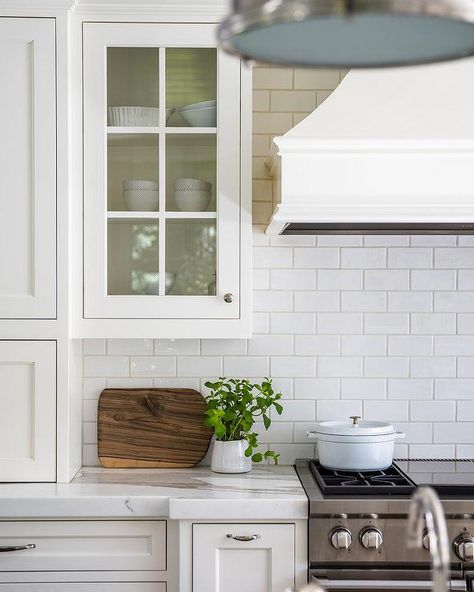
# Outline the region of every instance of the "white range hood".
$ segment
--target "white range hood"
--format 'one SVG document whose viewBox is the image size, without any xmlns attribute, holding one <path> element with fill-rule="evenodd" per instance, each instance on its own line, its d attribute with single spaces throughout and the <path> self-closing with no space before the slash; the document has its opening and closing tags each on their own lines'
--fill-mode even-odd
<svg viewBox="0 0 474 592">
<path fill-rule="evenodd" d="M 268 234 L 371 233 L 474 233 L 474 58 L 454 62 L 409 68 L 351 71 L 326 101 L 304 120 L 283 136 L 273 139 L 277 147 L 269 160 L 271 171 L 278 178 L 276 207 L 267 229 Z"/>
</svg>

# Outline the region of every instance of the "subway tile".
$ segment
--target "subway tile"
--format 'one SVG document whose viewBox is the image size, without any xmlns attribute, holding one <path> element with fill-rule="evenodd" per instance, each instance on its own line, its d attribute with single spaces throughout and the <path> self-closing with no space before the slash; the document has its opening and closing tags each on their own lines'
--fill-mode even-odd
<svg viewBox="0 0 474 592">
<path fill-rule="evenodd" d="M 308 400 L 286 400 L 282 403 L 283 409 L 283 414 L 280 416 L 272 411 L 272 421 L 276 422 L 303 421 L 313 421 L 315 418 L 315 405 L 314 401 Z"/>
<path fill-rule="evenodd" d="M 385 355 L 386 351 L 386 337 L 381 335 L 341 335 L 341 351 L 342 355 L 349 355 L 376 356 Z"/>
<path fill-rule="evenodd" d="M 259 111 L 268 112 L 270 109 L 270 90 L 254 90 L 252 100 L 252 107 L 254 112 Z"/>
<path fill-rule="evenodd" d="M 364 245 L 370 247 L 380 247 L 403 246 L 409 246 L 409 237 L 404 235 L 365 235 L 364 238 Z"/>
<path fill-rule="evenodd" d="M 107 388 L 151 388 L 154 386 L 153 382 L 153 378 L 131 377 L 121 377 L 117 378 L 107 378 Z"/>
<path fill-rule="evenodd" d="M 248 355 L 291 355 L 293 352 L 293 336 L 289 335 L 257 335 L 248 341 Z"/>
<path fill-rule="evenodd" d="M 253 134 L 252 139 L 252 152 L 254 156 L 263 156 L 267 157 L 270 151 L 270 140 L 271 136 L 266 134 Z"/>
<path fill-rule="evenodd" d="M 285 134 L 293 125 L 292 113 L 268 113 L 258 112 L 253 114 L 253 133 L 274 134 Z"/>
<path fill-rule="evenodd" d="M 411 334 L 430 335 L 454 334 L 456 331 L 456 314 L 436 313 L 415 313 L 410 316 Z"/>
<path fill-rule="evenodd" d="M 332 90 L 336 88 L 339 84 L 339 71 L 335 69 L 318 69 L 296 68 L 294 71 L 294 88 L 299 89 L 309 89 Z"/>
<path fill-rule="evenodd" d="M 474 248 L 466 247 L 459 247 L 455 248 L 435 248 L 435 268 L 451 268 L 455 269 L 470 268 L 474 268 Z"/>
<path fill-rule="evenodd" d="M 318 421 L 337 420 L 346 420 L 351 416 L 362 416 L 362 400 L 341 400 L 337 401 L 329 400 L 317 400 L 317 413 L 316 417 Z"/>
<path fill-rule="evenodd" d="M 308 313 L 271 313 L 271 320 L 270 322 L 271 332 L 275 334 L 312 334 L 315 330 L 315 315 Z"/>
<path fill-rule="evenodd" d="M 333 335 L 295 335 L 295 355 L 339 355 L 340 351 L 339 336 Z"/>
<path fill-rule="evenodd" d="M 362 377 L 362 358 L 358 357 L 334 357 L 320 356 L 317 361 L 317 375 L 320 377 L 336 377 L 340 378 L 347 377 Z"/>
<path fill-rule="evenodd" d="M 394 399 L 409 400 L 420 399 L 424 400 L 433 398 L 433 380 L 426 378 L 389 378 L 387 382 L 387 394 L 389 399 Z"/>
<path fill-rule="evenodd" d="M 351 312 L 383 312 L 386 308 L 386 292 L 369 292 L 343 291 L 341 294 L 341 310 Z"/>
<path fill-rule="evenodd" d="M 316 271 L 312 269 L 304 270 L 292 269 L 288 270 L 284 269 L 273 269 L 271 272 L 271 290 L 314 290 L 316 286 Z"/>
<path fill-rule="evenodd" d="M 435 355 L 439 355 L 470 356 L 474 355 L 474 339 L 470 336 L 451 335 L 453 336 L 436 336 L 434 339 L 434 351 Z"/>
<path fill-rule="evenodd" d="M 383 248 L 341 248 L 341 268 L 356 268 L 360 269 L 381 268 L 386 267 L 386 250 Z"/>
<path fill-rule="evenodd" d="M 109 355 L 153 355 L 153 339 L 109 339 L 107 343 L 107 351 Z"/>
<path fill-rule="evenodd" d="M 438 291 L 443 290 L 454 290 L 456 287 L 456 271 L 452 270 L 413 270 L 411 273 L 411 286 L 412 290 L 417 290 L 421 291 L 426 290 L 434 290 Z"/>
<path fill-rule="evenodd" d="M 461 444 L 472 444 L 473 434 L 472 422 L 457 422 L 449 423 L 438 423 L 434 424 L 434 443 Z"/>
<path fill-rule="evenodd" d="M 131 357 L 131 372 L 132 376 L 163 376 L 167 377 L 176 376 L 176 358 L 171 356 L 153 357 Z"/>
<path fill-rule="evenodd" d="M 433 354 L 433 339 L 431 336 L 417 335 L 390 335 L 388 338 L 388 355 L 393 356 L 398 356 L 402 355 L 411 356 L 416 356 L 420 355 L 425 356 Z"/>
<path fill-rule="evenodd" d="M 269 237 L 271 246 L 301 247 L 314 247 L 316 243 L 316 237 L 309 235 L 278 235 Z"/>
<path fill-rule="evenodd" d="M 255 311 L 252 315 L 252 328 L 253 334 L 265 334 L 269 332 L 270 328 L 270 318 L 269 313 L 255 313 Z"/>
<path fill-rule="evenodd" d="M 254 179 L 252 185 L 252 190 L 253 200 L 267 202 L 272 202 L 273 196 L 273 186 L 271 180 L 258 179 Z M 262 239 L 262 244 L 269 244 L 269 237 L 264 234 L 265 226 L 261 226 L 263 227 L 258 227 L 259 231 L 259 234 L 264 235 L 260 238 Z M 256 224 L 254 222 L 253 227 L 254 232 Z M 254 240 L 253 244 L 257 244 Z"/>
<path fill-rule="evenodd" d="M 433 442 L 433 427 L 431 423 L 425 422 L 426 423 L 413 422 L 407 423 L 396 421 L 394 423 L 394 428 L 398 431 L 405 433 L 406 437 L 405 439 L 399 439 L 398 442 L 405 442 L 408 444 L 427 444 Z"/>
<path fill-rule="evenodd" d="M 106 355 L 106 339 L 84 339 L 83 342 L 83 355 Z"/>
<path fill-rule="evenodd" d="M 410 361 L 410 376 L 414 378 L 429 378 L 452 377 L 456 375 L 456 359 L 453 357 L 437 357 L 431 356 L 429 357 L 413 357 Z"/>
<path fill-rule="evenodd" d="M 288 268 L 292 266 L 292 248 L 276 247 L 262 246 L 262 247 L 253 247 L 253 264 L 254 268 Z"/>
<path fill-rule="evenodd" d="M 363 315 L 360 313 L 318 313 L 317 318 L 317 330 L 318 334 L 358 334 L 362 333 L 363 319 Z"/>
<path fill-rule="evenodd" d="M 224 359 L 224 375 L 227 376 L 247 378 L 251 376 L 269 376 L 269 358 L 266 356 L 239 356 L 235 357 L 227 356 Z"/>
<path fill-rule="evenodd" d="M 253 300 L 252 304 L 254 312 L 288 312 L 292 311 L 293 305 L 293 293 L 289 291 L 285 291 L 253 290 Z"/>
<path fill-rule="evenodd" d="M 436 378 L 434 384 L 435 399 L 454 399 L 458 400 L 465 399 L 472 399 L 474 390 L 474 382 L 472 379 L 460 378 Z"/>
<path fill-rule="evenodd" d="M 411 246 L 415 247 L 422 246 L 426 247 L 447 246 L 456 246 L 457 241 L 457 237 L 453 235 L 431 235 L 412 235 L 410 238 L 410 242 Z"/>
<path fill-rule="evenodd" d="M 471 460 L 474 456 L 474 444 L 459 444 L 461 445 L 456 445 L 456 458 L 459 459 L 467 459 Z"/>
<path fill-rule="evenodd" d="M 254 155 L 252 159 L 252 175 L 254 180 L 258 179 L 262 179 L 264 180 L 268 178 L 268 171 L 265 164 L 267 159 L 265 156 L 260 156 L 258 157 Z"/>
<path fill-rule="evenodd" d="M 97 409 L 98 407 L 96 399 L 83 399 L 83 422 L 97 422 Z"/>
<path fill-rule="evenodd" d="M 96 466 L 100 466 L 97 449 L 97 444 L 86 444 L 82 446 L 82 462 L 83 466 L 89 466 L 87 467 Z"/>
<path fill-rule="evenodd" d="M 468 269 L 469 270 L 464 269 L 460 269 L 457 271 L 458 279 L 458 287 L 457 285 L 458 290 L 474 290 L 474 270 Z M 455 290 L 455 287 L 451 288 Z"/>
<path fill-rule="evenodd" d="M 399 421 L 404 421 L 408 420 L 408 401 L 377 401 L 373 400 L 371 401 L 364 401 L 364 407 L 363 416 L 365 420 L 386 421 L 392 422 Z"/>
<path fill-rule="evenodd" d="M 247 352 L 247 342 L 243 339 L 227 339 L 203 339 L 201 342 L 201 352 L 203 356 L 209 355 L 213 356 L 240 355 L 244 356 Z"/>
<path fill-rule="evenodd" d="M 359 247 L 363 246 L 363 237 L 355 235 L 317 235 L 317 243 L 319 247 L 329 246 L 334 247 L 346 247 L 350 246 L 355 247 Z"/>
<path fill-rule="evenodd" d="M 457 362 L 457 373 L 458 377 L 474 378 L 474 357 L 458 357 Z M 474 397 L 474 391 L 473 394 Z"/>
<path fill-rule="evenodd" d="M 397 378 L 409 377 L 409 359 L 402 357 L 377 357 L 366 357 L 364 360 L 364 377 Z"/>
<path fill-rule="evenodd" d="M 263 224 L 252 224 L 252 245 L 261 247 L 269 244 L 269 237 L 265 234 L 265 230 L 266 226 Z"/>
<path fill-rule="evenodd" d="M 271 90 L 271 111 L 276 112 L 312 112 L 316 107 L 316 92 L 312 90 Z"/>
<path fill-rule="evenodd" d="M 315 454 L 315 448 L 314 444 L 281 443 L 283 444 L 278 444 L 272 445 L 273 449 L 280 454 L 279 461 L 279 465 L 294 465 L 297 458 L 314 458 Z"/>
<path fill-rule="evenodd" d="M 387 307 L 388 311 L 399 312 L 428 312 L 432 311 L 432 296 L 430 292 L 411 292 L 400 291 L 396 292 L 388 292 L 388 300 Z"/>
<path fill-rule="evenodd" d="M 83 399 L 97 399 L 102 390 L 106 388 L 106 382 L 105 378 L 91 378 L 83 377 Z"/>
<path fill-rule="evenodd" d="M 410 416 L 413 421 L 429 421 L 433 422 L 455 420 L 456 404 L 454 401 L 412 401 L 410 404 Z"/>
<path fill-rule="evenodd" d="M 385 399 L 386 391 L 386 380 L 381 378 L 343 378 L 341 381 L 341 399 L 361 399 L 365 400 L 370 399 Z"/>
<path fill-rule="evenodd" d="M 308 431 L 314 430 L 315 425 L 314 420 L 310 422 L 296 422 L 292 425 L 294 425 L 293 441 L 295 443 L 309 443 L 314 442 L 314 440 L 310 440 L 307 435 Z"/>
<path fill-rule="evenodd" d="M 339 292 L 333 291 L 304 291 L 294 293 L 294 308 L 296 312 L 334 312 L 339 311 Z"/>
<path fill-rule="evenodd" d="M 293 85 L 293 69 L 289 68 L 280 68 L 268 66 L 260 66 L 253 69 L 253 89 L 291 89 Z"/>
<path fill-rule="evenodd" d="M 455 446 L 446 444 L 416 444 L 414 445 L 410 445 L 410 458 L 419 459 L 438 459 L 455 458 Z"/>
<path fill-rule="evenodd" d="M 283 356 L 271 357 L 271 377 L 311 377 L 315 375 L 315 362 L 314 357 Z"/>
<path fill-rule="evenodd" d="M 262 269 L 252 269 L 252 290 L 270 290 L 270 270 Z"/>
<path fill-rule="evenodd" d="M 474 314 L 470 313 L 465 313 L 457 315 L 458 323 L 458 334 L 465 334 L 474 335 Z"/>
<path fill-rule="evenodd" d="M 121 376 L 129 376 L 129 358 L 125 356 L 84 356 L 83 361 L 83 371 L 84 377 L 98 377 Z"/>
<path fill-rule="evenodd" d="M 253 201 L 252 206 L 252 219 L 254 223 L 258 224 L 262 224 L 266 225 L 270 219 L 273 209 L 272 204 L 270 203 Z"/>
<path fill-rule="evenodd" d="M 339 396 L 339 379 L 335 378 L 295 378 L 295 399 L 337 399 Z"/>
<path fill-rule="evenodd" d="M 254 425 L 255 431 L 259 436 L 259 441 L 263 444 L 268 444 L 290 442 L 292 441 L 293 433 L 293 423 L 289 422 L 273 422 L 268 430 L 265 430 L 263 423 L 258 422 Z"/>
<path fill-rule="evenodd" d="M 364 333 L 371 334 L 407 334 L 409 331 L 409 315 L 401 313 L 364 313 Z"/>
<path fill-rule="evenodd" d="M 457 421 L 474 421 L 474 401 L 457 401 Z"/>
<path fill-rule="evenodd" d="M 177 375 L 185 377 L 219 376 L 222 375 L 222 357 L 188 356 L 181 356 L 177 358 Z"/>
<path fill-rule="evenodd" d="M 388 258 L 387 265 L 389 268 L 408 269 L 426 269 L 432 267 L 433 254 L 431 249 L 427 248 L 417 248 L 412 247 L 408 248 L 388 248 Z"/>
<path fill-rule="evenodd" d="M 395 269 L 379 270 L 374 270 L 370 269 L 364 271 L 364 285 L 366 290 L 409 290 L 409 270 L 399 270 Z"/>
<path fill-rule="evenodd" d="M 153 387 L 158 388 L 186 388 L 195 390 L 200 391 L 200 379 L 196 377 L 191 378 L 175 377 L 162 377 L 158 378 L 156 377 L 152 379 L 153 383 Z"/>
<path fill-rule="evenodd" d="M 358 270 L 318 270 L 317 276 L 318 278 L 318 288 L 321 290 L 362 290 L 362 271 Z"/>
<path fill-rule="evenodd" d="M 470 291 L 462 292 L 434 292 L 434 310 L 438 312 L 446 312 L 465 313 L 474 312 L 474 292 Z"/>
<path fill-rule="evenodd" d="M 296 248 L 294 254 L 294 264 L 295 268 L 305 268 L 316 269 L 327 268 L 331 269 L 339 266 L 339 249 L 327 247 L 317 247 L 313 248 Z"/>
</svg>

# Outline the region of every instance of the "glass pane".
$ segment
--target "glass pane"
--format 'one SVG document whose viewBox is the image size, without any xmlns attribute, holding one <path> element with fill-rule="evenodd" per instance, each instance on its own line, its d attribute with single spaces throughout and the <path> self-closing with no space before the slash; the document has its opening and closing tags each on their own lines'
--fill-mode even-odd
<svg viewBox="0 0 474 592">
<path fill-rule="evenodd" d="M 168 126 L 216 127 L 217 52 L 216 48 L 167 48 L 166 53 L 166 107 L 175 111 L 169 116 Z"/>
<path fill-rule="evenodd" d="M 158 185 L 158 167 L 159 143 L 157 134 L 120 134 L 108 133 L 107 158 L 108 162 L 107 183 L 108 211 L 157 211 L 159 198 Z"/>
<path fill-rule="evenodd" d="M 159 52 L 157 48 L 112 47 L 107 49 L 107 83 L 108 105 L 108 126 L 159 126 Z"/>
<path fill-rule="evenodd" d="M 166 210 L 171 211 L 216 211 L 216 134 L 169 134 L 166 138 Z"/>
<path fill-rule="evenodd" d="M 158 222 L 150 220 L 141 221 L 125 220 L 108 220 L 108 295 L 154 295 L 158 294 L 159 284 L 159 240 Z"/>
<path fill-rule="evenodd" d="M 216 221 L 212 219 L 171 219 L 166 222 L 166 272 L 173 274 L 175 281 L 171 294 L 176 295 L 216 295 Z"/>
</svg>

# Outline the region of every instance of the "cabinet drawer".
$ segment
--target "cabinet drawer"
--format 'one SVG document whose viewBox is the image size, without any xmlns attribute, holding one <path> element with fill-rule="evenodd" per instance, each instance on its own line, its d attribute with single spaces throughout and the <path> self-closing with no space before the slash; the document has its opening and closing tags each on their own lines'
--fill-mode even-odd
<svg viewBox="0 0 474 592">
<path fill-rule="evenodd" d="M 17 546 L 35 544 L 36 548 L 23 551 L 5 552 L 0 554 L 0 571 L 23 571 L 108 570 L 112 571 L 129 570 L 145 570 L 162 571 L 166 570 L 166 521 L 54 521 L 49 522 L 0 522 L 0 546 Z"/>
<path fill-rule="evenodd" d="M 75 583 L 70 583 L 0 583 L 0 592 L 97 592 L 166 592 L 166 583 L 137 583 L 131 582 L 123 583 L 119 582 L 101 583 Z"/>
</svg>

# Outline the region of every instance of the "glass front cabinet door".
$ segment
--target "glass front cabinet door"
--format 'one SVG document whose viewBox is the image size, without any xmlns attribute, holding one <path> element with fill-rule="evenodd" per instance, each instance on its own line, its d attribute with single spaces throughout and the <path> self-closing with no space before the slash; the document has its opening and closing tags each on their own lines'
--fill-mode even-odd
<svg viewBox="0 0 474 592">
<path fill-rule="evenodd" d="M 240 61 L 221 52 L 215 46 L 215 26 L 206 24 L 86 23 L 83 30 L 84 196 L 84 319 L 109 319 L 115 328 L 115 320 L 142 320 L 137 336 L 149 332 L 169 337 L 198 336 L 249 336 L 250 266 L 246 258 L 249 220 L 245 192 L 251 170 L 244 170 L 249 147 L 245 144 L 249 125 L 243 112 L 245 79 Z M 134 336 L 133 323 L 123 323 L 124 337 Z"/>
</svg>

